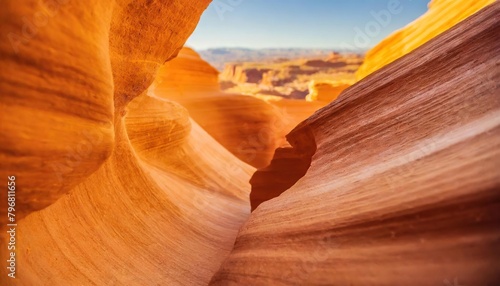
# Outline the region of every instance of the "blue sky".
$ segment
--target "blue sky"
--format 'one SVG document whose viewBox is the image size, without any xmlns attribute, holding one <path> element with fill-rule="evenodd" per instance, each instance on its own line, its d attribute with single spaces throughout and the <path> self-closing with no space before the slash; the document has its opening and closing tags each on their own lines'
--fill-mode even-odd
<svg viewBox="0 0 500 286">
<path fill-rule="evenodd" d="M 392 32 L 404 26 L 425 13 L 429 0 L 214 0 L 204 13 L 197 28 L 186 44 L 198 50 L 217 47 L 272 48 L 348 48 L 369 49 Z"/>
</svg>

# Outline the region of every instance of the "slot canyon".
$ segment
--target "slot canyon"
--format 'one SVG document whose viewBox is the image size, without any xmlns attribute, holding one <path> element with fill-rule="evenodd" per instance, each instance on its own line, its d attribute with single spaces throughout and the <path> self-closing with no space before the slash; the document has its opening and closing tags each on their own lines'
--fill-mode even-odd
<svg viewBox="0 0 500 286">
<path fill-rule="evenodd" d="M 210 5 L 223 3 L 217 0 L 115 0 L 111 1 L 27 0 L 1 0 L 0 19 L 0 149 L 2 190 L 0 194 L 0 285 L 454 285 L 500 285 L 500 2 L 492 0 L 431 0 L 425 13 L 362 53 L 333 51 L 319 55 L 271 55 L 272 60 L 225 61 L 220 66 L 186 43 Z"/>
</svg>

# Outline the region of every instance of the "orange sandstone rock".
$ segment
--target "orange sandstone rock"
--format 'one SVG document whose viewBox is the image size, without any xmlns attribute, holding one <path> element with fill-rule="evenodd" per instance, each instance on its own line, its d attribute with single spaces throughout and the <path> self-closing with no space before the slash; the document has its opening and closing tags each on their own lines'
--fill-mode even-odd
<svg viewBox="0 0 500 286">
<path fill-rule="evenodd" d="M 352 82 L 342 81 L 337 82 L 329 81 L 311 81 L 309 88 L 309 93 L 306 97 L 306 101 L 321 101 L 329 103 L 334 100 L 347 88 L 352 85 Z"/>
<path fill-rule="evenodd" d="M 171 0 L 163 2 L 143 0 L 139 1 L 124 0 L 111 2 L 93 1 L 82 3 L 62 1 L 42 1 L 28 0 L 21 3 L 6 1 L 0 13 L 0 31 L 7 39 L 0 41 L 0 89 L 3 93 L 0 102 L 1 109 L 9 112 L 1 112 L 0 158 L 2 162 L 0 176 L 14 175 L 18 177 L 18 218 L 48 206 L 99 168 L 111 154 L 114 142 L 114 126 L 127 102 L 144 91 L 153 81 L 157 69 L 165 61 L 175 56 L 195 27 L 199 17 L 210 1 L 190 1 Z M 5 208 L 1 208 L 0 216 L 5 218 Z M 5 193 L 1 192 L 0 198 L 4 200 Z"/>
<path fill-rule="evenodd" d="M 209 1 L 116 1 L 54 2 L 29 0 L 21 3 L 5 2 L 0 12 L 0 31 L 11 41 L 0 41 L 1 137 L 1 176 L 15 175 L 17 184 L 17 217 L 16 279 L 7 278 L 6 267 L 0 268 L 0 285 L 200 285 L 207 284 L 230 250 L 238 229 L 249 213 L 249 178 L 255 169 L 238 160 L 189 118 L 186 110 L 177 104 L 146 95 L 144 91 L 152 82 L 159 67 L 178 53 Z M 0 257 L 7 257 L 7 239 L 3 236 L 0 251 Z M 57 173 L 50 167 L 61 163 L 69 170 Z M 33 28 L 24 23 L 25 17 L 38 23 Z M 47 22 L 39 22 L 41 13 L 46 13 Z M 0 215 L 5 218 L 5 208 L 1 208 Z"/>
<path fill-rule="evenodd" d="M 32 285 L 42 283 L 54 285 L 111 285 L 115 284 L 128 285 L 202 285 L 207 283 L 229 252 L 237 231 L 249 213 L 248 197 L 249 189 L 248 181 L 254 169 L 235 158 L 198 126 L 190 121 L 184 108 L 176 104 L 142 95 L 131 102 L 127 116 L 117 127 L 116 145 L 110 157 L 99 169 L 55 203 L 43 210 L 33 213 L 18 224 L 17 260 L 19 272 L 15 282 L 19 285 Z M 3 258 L 6 252 L 2 247 L 0 254 Z"/>
<path fill-rule="evenodd" d="M 362 56 L 354 54 L 345 54 L 333 53 L 327 59 L 315 57 L 310 58 L 280 59 L 271 61 L 257 62 L 247 62 L 228 64 L 220 76 L 225 91 L 233 93 L 240 93 L 254 95 L 274 95 L 289 99 L 303 99 L 307 96 L 309 86 L 311 81 L 329 81 L 340 82 L 342 81 L 355 82 L 355 72 L 362 63 Z"/>
<path fill-rule="evenodd" d="M 202 59 L 195 51 L 187 47 L 183 47 L 176 58 L 171 61 L 166 62 L 159 70 L 154 83 L 153 89 L 160 91 L 163 94 L 168 94 L 168 98 L 177 101 L 184 101 L 192 99 L 196 97 L 205 97 L 211 94 L 216 94 L 220 93 L 220 89 L 218 81 L 218 76 L 219 72 L 213 67 Z"/>
<path fill-rule="evenodd" d="M 257 97 L 222 92 L 219 88 L 217 76 L 218 72 L 189 48 L 183 48 L 178 57 L 162 66 L 154 83 L 150 90 L 150 94 L 177 102 L 186 108 L 193 119 L 205 130 L 232 153 L 245 162 L 255 167 L 264 167 L 269 164 L 276 148 L 286 143 L 285 136 L 291 130 L 300 122 L 305 119 L 325 104 L 301 101 L 285 100 L 281 98 Z"/>
<path fill-rule="evenodd" d="M 482 8 L 496 1 L 494 0 L 462 0 L 458 1 L 442 0 L 431 0 L 428 6 L 429 10 L 422 16 L 402 29 L 393 33 L 378 44 L 367 53 L 363 64 L 356 73 L 358 80 L 363 78 L 386 65 L 405 55 L 462 21 Z"/>
<path fill-rule="evenodd" d="M 443 284 L 478 285 L 495 285 L 499 283 L 500 243 L 500 177 L 498 172 L 500 159 L 500 94 L 498 68 L 500 44 L 498 40 L 500 3 L 496 2 L 412 52 L 352 86 L 336 100 L 300 124 L 287 136 L 293 147 L 293 156 L 284 156 L 278 151 L 270 167 L 256 172 L 253 177 L 252 204 L 259 205 L 239 232 L 233 251 L 211 282 L 211 285 L 437 285 Z M 253 191 L 279 191 L 285 184 L 293 186 L 272 200 L 260 201 L 268 194 Z M 304 177 L 300 177 L 310 158 L 311 164 Z"/>
</svg>

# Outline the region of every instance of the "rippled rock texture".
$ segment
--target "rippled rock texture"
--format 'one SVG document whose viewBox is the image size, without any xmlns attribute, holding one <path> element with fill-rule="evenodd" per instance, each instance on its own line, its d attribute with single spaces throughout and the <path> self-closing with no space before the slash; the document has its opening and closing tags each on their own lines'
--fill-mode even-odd
<svg viewBox="0 0 500 286">
<path fill-rule="evenodd" d="M 500 175 L 500 88 L 499 56 L 500 4 L 496 2 L 405 56 L 388 65 L 345 91 L 339 98 L 300 124 L 287 136 L 293 148 L 288 163 L 278 161 L 284 157 L 279 151 L 270 166 L 255 173 L 253 177 L 252 205 L 259 205 L 239 232 L 233 251 L 212 281 L 211 285 L 497 285 L 500 281 Z M 280 188 L 292 180 L 297 182 L 277 198 L 263 202 L 261 198 Z M 306 175 L 301 177 L 303 165 L 295 163 L 297 158 L 312 161 Z"/>
<path fill-rule="evenodd" d="M 9 39 L 0 41 L 0 74 L 2 135 L 0 140 L 1 176 L 13 175 L 17 176 L 17 279 L 8 279 L 5 266 L 0 269 L 1 285 L 206 285 L 231 249 L 237 231 L 249 214 L 248 196 L 250 189 L 248 181 L 255 169 L 238 160 L 189 118 L 187 110 L 179 104 L 145 94 L 162 64 L 175 57 L 194 28 L 209 1 L 86 1 L 82 2 L 56 1 L 4 1 L 0 12 L 1 32 Z M 0 257 L 8 257 L 5 238 L 1 243 Z"/>
<path fill-rule="evenodd" d="M 182 47 L 210 0 L 40 1 L 28 0 L 20 2 L 3 1 L 0 13 L 0 91 L 0 141 L 1 177 L 15 175 L 17 190 L 16 279 L 7 278 L 6 267 L 0 267 L 0 285 L 301 285 L 305 284 L 422 285 L 436 284 L 495 285 L 499 283 L 500 161 L 499 40 L 500 6 L 497 2 L 342 92 L 338 100 L 312 114 L 330 100 L 301 101 L 265 96 L 247 96 L 221 92 L 216 79 L 218 73 L 192 50 Z M 305 63 L 312 68 L 339 61 L 335 53 L 325 60 Z M 8 257 L 4 228 L 1 232 L 0 258 Z M 487 1 L 468 2 L 473 12 Z M 6 208 L 0 208 L 3 228 Z M 272 82 L 275 74 L 268 74 L 264 80 Z M 6 202 L 6 192 L 0 192 L 0 199 Z M 433 1 L 431 9 L 444 1 Z"/>
<path fill-rule="evenodd" d="M 183 106 L 188 110 L 190 115 L 201 127 L 238 158 L 251 165 L 258 168 L 268 166 L 275 150 L 286 143 L 285 135 L 289 132 L 299 123 L 327 104 L 323 102 L 308 102 L 301 100 L 291 100 L 278 97 L 259 97 L 225 92 L 220 89 L 218 81 L 218 71 L 203 60 L 196 52 L 189 48 L 183 48 L 177 58 L 164 64 L 160 69 L 157 77 L 149 92 L 155 96 L 175 101 Z"/>
</svg>

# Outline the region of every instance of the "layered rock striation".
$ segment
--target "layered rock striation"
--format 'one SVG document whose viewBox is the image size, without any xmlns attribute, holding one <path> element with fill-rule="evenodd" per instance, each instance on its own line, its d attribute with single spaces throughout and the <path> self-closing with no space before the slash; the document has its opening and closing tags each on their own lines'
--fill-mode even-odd
<svg viewBox="0 0 500 286">
<path fill-rule="evenodd" d="M 496 1 L 494 0 L 463 0 L 459 1 L 439 0 L 431 0 L 428 6 L 428 11 L 422 16 L 415 21 L 403 28 L 395 32 L 379 43 L 366 54 L 364 62 L 356 73 L 358 81 L 397 59 L 411 52 L 423 44 L 442 33 L 481 9 L 486 6 Z"/>
<path fill-rule="evenodd" d="M 16 176 L 16 279 L 8 278 L 6 266 L 0 269 L 0 285 L 206 285 L 231 249 L 237 231 L 249 214 L 248 196 L 250 189 L 248 182 L 254 169 L 236 158 L 191 120 L 185 108 L 176 103 L 145 94 L 162 64 L 176 56 L 210 1 L 184 1 L 170 0 L 165 2 L 153 1 L 115 1 L 57 2 L 25 1 L 21 3 L 6 2 L 0 12 L 1 31 L 6 40 L 0 42 L 1 129 L 1 176 Z M 10 257 L 7 248 L 8 238 L 2 237 L 0 257 Z M 2 208 L 0 214 L 4 219 L 6 208 Z M 26 24 L 26 19 L 34 22 L 33 26 Z M 1 201 L 7 200 L 2 192 Z"/>
<path fill-rule="evenodd" d="M 328 57 L 316 58 L 277 59 L 273 61 L 234 63 L 227 64 L 219 79 L 227 92 L 240 93 L 254 95 L 271 95 L 278 96 L 289 99 L 304 99 L 310 93 L 309 86 L 311 81 L 328 81 L 336 84 L 340 84 L 344 82 L 355 82 L 355 76 L 354 74 L 363 61 L 362 56 L 354 54 L 346 54 L 332 53 Z M 324 97 L 334 97 L 328 95 Z"/>
<path fill-rule="evenodd" d="M 183 48 L 180 52 L 178 57 L 168 62 L 160 68 L 157 78 L 148 92 L 154 96 L 175 101 L 183 106 L 189 111 L 190 115 L 201 127 L 238 158 L 251 165 L 258 168 L 267 166 L 270 162 L 275 149 L 286 143 L 285 136 L 290 131 L 299 123 L 325 104 L 288 100 L 278 97 L 257 97 L 220 91 L 218 80 L 218 72 L 191 49 Z"/>
<path fill-rule="evenodd" d="M 454 283 L 465 285 L 496 285 L 499 281 L 500 232 L 497 226 L 500 222 L 500 177 L 498 173 L 500 158 L 500 143 L 499 58 L 500 4 L 496 2 L 405 56 L 388 65 L 345 91 L 338 99 L 297 126 L 287 137 L 292 144 L 294 156 L 286 162 L 279 149 L 271 167 L 255 172 L 255 187 L 251 195 L 253 205 L 259 205 L 241 229 L 231 254 L 211 281 L 211 285 L 349 285 L 424 285 Z M 285 182 L 289 185 L 292 176 L 296 183 L 277 198 L 264 202 L 260 200 L 271 190 L 280 190 Z M 298 157 L 312 160 L 307 173 L 301 179 L 303 165 L 293 161 Z"/>
<path fill-rule="evenodd" d="M 92 1 L 81 2 L 28 0 L 21 3 L 5 2 L 0 12 L 0 66 L 0 108 L 0 139 L 1 177 L 16 176 L 16 279 L 7 278 L 8 267 L 0 267 L 0 285 L 237 285 L 316 284 L 426 285 L 431 284 L 496 285 L 500 281 L 499 272 L 500 146 L 499 55 L 500 5 L 498 1 L 344 91 L 338 100 L 311 115 L 331 99 L 319 94 L 310 102 L 279 98 L 269 95 L 244 96 L 220 91 L 216 78 L 219 73 L 190 49 L 181 49 L 210 1 Z M 349 65 L 338 67 L 345 56 L 334 53 L 320 62 L 308 58 L 304 64 L 311 70 L 333 65 L 346 71 L 336 79 L 354 76 Z M 274 84 L 290 75 L 303 76 L 291 65 L 282 73 L 275 71 L 262 75 L 263 84 Z M 4 229 L 0 236 L 0 258 L 9 257 L 8 238 Z M 248 143 L 253 159 L 237 153 L 243 141 Z M 7 226 L 5 208 L 1 208 L 2 227 Z M 474 3 L 463 0 L 471 6 L 466 14 L 478 9 Z M 6 192 L 1 192 L 0 200 L 7 202 Z M 258 170 L 248 164 L 269 167 Z"/>
<path fill-rule="evenodd" d="M 29 0 L 21 4 L 7 1 L 1 11 L 1 33 L 5 38 L 0 42 L 1 66 L 0 74 L 1 106 L 4 111 L 1 116 L 2 128 L 0 154 L 2 161 L 0 173 L 3 177 L 14 175 L 19 177 L 18 200 L 18 218 L 50 205 L 98 169 L 111 154 L 115 140 L 114 130 L 126 103 L 146 89 L 153 80 L 157 70 L 164 61 L 174 57 L 194 29 L 199 17 L 210 1 L 180 3 L 175 0 L 170 0 L 167 4 L 149 1 L 117 1 L 106 3 L 94 1 L 79 4 L 62 1 L 43 2 Z M 0 215 L 5 218 L 5 208 L 1 208 Z M 2 191 L 1 200 L 6 199 Z"/>
</svg>

